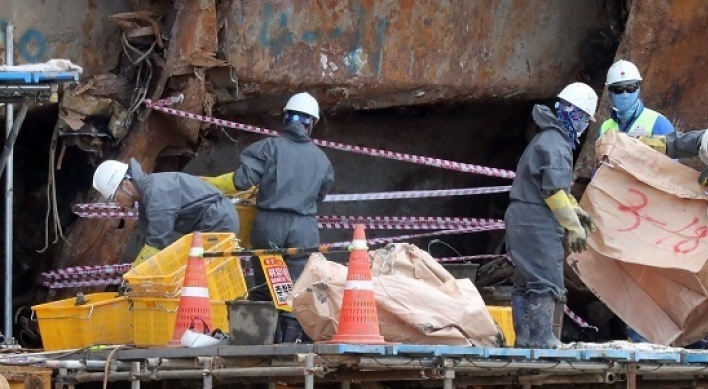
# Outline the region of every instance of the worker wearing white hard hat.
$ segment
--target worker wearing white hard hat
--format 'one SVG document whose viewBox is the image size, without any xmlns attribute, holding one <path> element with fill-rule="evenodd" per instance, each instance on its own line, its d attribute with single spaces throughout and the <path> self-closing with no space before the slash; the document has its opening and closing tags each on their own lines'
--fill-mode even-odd
<svg viewBox="0 0 708 389">
<path fill-rule="evenodd" d="M 240 164 L 235 172 L 216 177 L 209 181 L 225 193 L 236 192 L 238 188 L 247 189 L 254 185 L 259 187 L 256 200 L 258 211 L 251 231 L 251 244 L 257 248 L 290 248 L 315 247 L 319 245 L 319 231 L 315 217 L 318 202 L 324 199 L 334 182 L 334 174 L 331 162 L 322 150 L 312 143 L 310 135 L 320 117 L 318 101 L 308 93 L 297 93 L 288 100 L 284 107 L 284 124 L 278 137 L 265 139 L 251 144 L 241 153 Z M 286 343 L 306 340 L 303 330 L 293 315 L 289 313 L 282 313 L 275 342 Z M 260 263 L 254 258 L 253 265 L 256 288 L 249 293 L 249 299 L 256 301 L 268 301 L 272 299 Z M 293 283 L 299 278 L 307 261 L 307 255 L 284 257 Z"/>
<path fill-rule="evenodd" d="M 564 245 L 574 252 L 581 252 L 587 248 L 587 235 L 595 229 L 591 218 L 577 203 L 570 194 L 573 166 L 573 151 L 590 122 L 594 120 L 598 97 L 592 88 L 582 83 L 574 83 L 565 87 L 558 95 L 559 100 L 554 109 L 538 104 L 532 109 L 532 116 L 539 129 L 520 158 L 510 193 L 511 202 L 505 214 L 507 251 L 515 265 L 512 311 L 515 330 L 517 347 L 551 348 L 561 344 L 552 331 L 552 320 L 556 302 L 564 300 L 565 292 L 563 271 Z"/>
<path fill-rule="evenodd" d="M 144 173 L 141 166 L 134 158 L 128 164 L 113 160 L 106 160 L 98 166 L 93 177 L 93 186 L 105 198 L 127 208 L 133 207 L 137 202 L 139 211 L 137 227 L 145 237 L 145 243 L 133 263 L 134 266 L 146 260 L 175 241 L 176 233 L 185 234 L 197 231 L 208 232 L 228 232 L 239 233 L 239 219 L 231 202 L 219 191 L 199 178 L 185 173 L 175 172 L 165 172 L 148 174 Z"/>
<path fill-rule="evenodd" d="M 642 77 L 637 67 L 631 62 L 624 60 L 619 60 L 612 65 L 608 71 L 606 82 L 612 107 L 609 119 L 603 123 L 598 132 L 598 137 L 609 131 L 619 131 L 636 138 L 663 135 L 675 132 L 674 127 L 666 117 L 658 112 L 645 107 L 640 97 Z"/>
</svg>

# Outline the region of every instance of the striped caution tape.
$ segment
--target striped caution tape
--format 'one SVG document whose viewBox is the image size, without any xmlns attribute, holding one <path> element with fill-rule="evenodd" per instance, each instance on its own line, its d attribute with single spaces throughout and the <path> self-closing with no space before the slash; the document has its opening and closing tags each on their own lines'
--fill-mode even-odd
<svg viewBox="0 0 708 389">
<path fill-rule="evenodd" d="M 583 319 L 572 311 L 567 305 L 564 305 L 564 313 L 574 322 L 582 328 L 589 328 L 595 330 L 595 332 L 599 332 L 598 328 L 589 324 Z"/>
<path fill-rule="evenodd" d="M 459 225 L 466 226 L 490 225 L 494 224 L 503 223 L 503 220 L 495 219 L 456 217 L 432 217 L 410 216 L 357 216 L 335 215 L 321 215 L 316 217 L 318 222 L 327 223 L 370 223 L 399 224 L 404 225 L 408 224 L 435 223 L 441 224 L 450 223 L 455 223 Z"/>
<path fill-rule="evenodd" d="M 69 280 L 44 281 L 42 285 L 51 289 L 67 288 L 74 287 L 87 287 L 98 286 L 119 285 L 123 282 L 122 277 L 100 278 L 93 279 Z"/>
<path fill-rule="evenodd" d="M 151 108 L 161 106 L 170 106 L 177 103 L 184 101 L 184 94 L 180 94 L 177 96 L 171 97 L 167 97 L 167 98 L 154 101 L 147 99 L 144 100 L 146 107 Z"/>
<path fill-rule="evenodd" d="M 442 159 L 407 154 L 360 146 L 353 146 L 335 142 L 316 139 L 312 139 L 313 143 L 319 146 L 371 156 L 435 167 L 443 169 L 511 179 L 515 178 L 515 172 L 507 170 L 451 161 Z M 279 136 L 276 131 L 205 116 L 156 105 L 151 105 L 149 108 L 172 115 L 225 127 L 256 133 L 269 136 Z"/>
<path fill-rule="evenodd" d="M 79 266 L 78 266 L 44 272 L 40 274 L 47 279 L 56 280 L 75 279 L 87 277 L 98 277 L 100 278 L 111 277 L 124 274 L 131 269 L 131 264 L 118 264 L 114 265 Z"/>
<path fill-rule="evenodd" d="M 487 259 L 508 258 L 508 256 L 503 254 L 484 254 L 480 255 L 465 256 L 453 257 L 445 257 L 435 258 L 437 262 L 456 262 L 473 261 Z"/>
<path fill-rule="evenodd" d="M 481 226 L 461 229 L 437 231 L 428 233 L 402 235 L 390 237 L 367 239 L 366 243 L 370 246 L 390 243 L 405 240 L 430 237 L 447 235 L 464 234 L 484 231 L 501 230 L 505 228 L 505 223 L 500 223 L 495 225 Z M 331 248 L 346 247 L 352 242 L 343 242 L 327 243 L 323 245 Z"/>
<path fill-rule="evenodd" d="M 438 190 L 403 191 L 387 192 L 370 193 L 362 194 L 345 194 L 327 195 L 322 202 L 336 202 L 359 201 L 385 200 L 394 199 L 405 199 L 426 198 L 484 194 L 503 193 L 511 190 L 511 186 L 495 186 L 491 187 L 469 188 L 460 189 Z"/>
<path fill-rule="evenodd" d="M 355 224 L 363 224 L 366 229 L 371 230 L 454 230 L 467 228 L 475 226 L 474 224 L 470 224 L 458 222 L 434 223 L 427 222 L 407 223 L 387 223 L 368 221 L 359 221 L 355 222 L 347 221 L 323 222 L 318 222 L 319 229 L 331 229 L 336 230 L 345 229 L 349 230 L 354 229 Z"/>
</svg>

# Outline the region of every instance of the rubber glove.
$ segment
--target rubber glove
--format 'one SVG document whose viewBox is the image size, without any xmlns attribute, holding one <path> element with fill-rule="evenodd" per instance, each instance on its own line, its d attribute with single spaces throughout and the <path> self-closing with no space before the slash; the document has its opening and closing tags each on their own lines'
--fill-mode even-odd
<svg viewBox="0 0 708 389">
<path fill-rule="evenodd" d="M 667 141 L 665 136 L 641 136 L 637 138 L 637 139 L 646 145 L 659 152 L 666 155 L 667 151 Z"/>
<path fill-rule="evenodd" d="M 570 199 L 564 190 L 559 190 L 544 200 L 561 226 L 568 231 L 565 238 L 567 247 L 573 252 L 579 253 L 587 249 L 587 234 L 572 206 Z"/>
<path fill-rule="evenodd" d="M 207 180 L 207 182 L 211 184 L 225 194 L 235 194 L 237 191 L 234 181 L 234 173 L 233 172 L 225 174 Z"/>
<path fill-rule="evenodd" d="M 596 227 L 592 218 L 589 214 L 580 207 L 577 201 L 573 195 L 569 195 L 568 197 L 572 207 L 578 217 L 581 224 L 585 230 L 587 236 L 591 233 L 596 231 Z"/>
<path fill-rule="evenodd" d="M 708 187 L 708 169 L 706 170 L 704 170 L 700 173 L 698 181 L 703 187 Z"/>
<path fill-rule="evenodd" d="M 136 257 L 132 264 L 132 267 L 135 267 L 144 262 L 156 254 L 160 252 L 160 250 L 156 248 L 149 245 L 145 244 L 141 250 Z"/>
</svg>

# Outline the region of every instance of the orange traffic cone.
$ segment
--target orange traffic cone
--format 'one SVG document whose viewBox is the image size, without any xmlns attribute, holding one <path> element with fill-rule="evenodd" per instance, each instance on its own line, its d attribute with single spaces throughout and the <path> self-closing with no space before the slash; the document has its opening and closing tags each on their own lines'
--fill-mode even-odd
<svg viewBox="0 0 708 389">
<path fill-rule="evenodd" d="M 338 326 L 337 333 L 329 343 L 379 344 L 385 343 L 384 338 L 380 335 L 378 318 L 371 276 L 369 257 L 367 253 L 366 239 L 363 224 L 356 224 L 353 238 L 348 266 L 348 272 Z"/>
<path fill-rule="evenodd" d="M 180 345 L 182 336 L 192 323 L 201 323 L 211 329 L 212 327 L 211 311 L 206 272 L 206 263 L 203 258 L 204 251 L 202 241 L 202 237 L 200 232 L 194 232 L 181 293 L 174 331 L 170 345 Z"/>
</svg>

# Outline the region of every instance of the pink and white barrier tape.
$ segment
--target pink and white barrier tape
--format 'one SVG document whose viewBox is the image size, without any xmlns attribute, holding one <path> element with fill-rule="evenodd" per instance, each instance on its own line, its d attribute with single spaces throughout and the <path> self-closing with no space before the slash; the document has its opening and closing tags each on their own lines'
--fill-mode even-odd
<svg viewBox="0 0 708 389">
<path fill-rule="evenodd" d="M 582 328 L 589 328 L 595 330 L 595 332 L 599 332 L 598 328 L 589 324 L 583 319 L 572 311 L 567 305 L 564 305 L 564 313 L 574 322 Z"/>
<path fill-rule="evenodd" d="M 464 256 L 454 257 L 448 257 L 434 258 L 439 262 L 456 262 L 471 261 L 487 259 L 493 259 L 505 257 L 508 258 L 508 256 L 503 254 L 485 254 L 481 255 Z"/>
<path fill-rule="evenodd" d="M 179 94 L 178 96 L 170 97 L 154 101 L 147 99 L 144 100 L 146 107 L 151 108 L 161 106 L 170 106 L 177 103 L 184 101 L 184 94 Z"/>
<path fill-rule="evenodd" d="M 356 216 L 334 215 L 318 215 L 316 217 L 318 222 L 327 223 L 374 223 L 397 224 L 409 224 L 432 223 L 456 223 L 461 225 L 470 226 L 487 225 L 503 223 L 503 220 L 495 219 L 456 217 L 431 217 L 409 216 Z"/>
<path fill-rule="evenodd" d="M 385 244 L 402 240 L 448 235 L 462 234 L 478 232 L 482 231 L 501 230 L 506 227 L 502 224 L 494 225 L 474 227 L 462 229 L 437 231 L 428 233 L 403 235 L 390 237 L 367 239 L 367 245 L 374 245 Z M 345 242 L 326 243 L 324 246 L 334 248 L 343 247 L 347 247 L 352 243 L 347 241 Z"/>
<path fill-rule="evenodd" d="M 131 269 L 131 264 L 119 264 L 115 265 L 80 266 L 77 266 L 40 273 L 46 278 L 59 280 L 64 279 L 73 279 L 91 277 L 97 277 L 101 278 L 110 277 L 117 275 L 122 275 Z"/>
<path fill-rule="evenodd" d="M 48 281 L 43 282 L 42 285 L 49 288 L 54 289 L 62 288 L 79 287 L 105 286 L 110 285 L 119 285 L 123 282 L 122 277 L 115 277 L 111 278 L 97 279 L 75 280 L 70 280 Z"/>
<path fill-rule="evenodd" d="M 313 143 L 319 146 L 366 155 L 401 161 L 469 173 L 512 179 L 515 177 L 515 172 L 508 170 L 493 168 L 447 160 L 407 154 L 359 146 L 348 145 L 336 142 L 327 141 L 316 139 L 312 139 Z M 205 116 L 191 113 L 161 106 L 151 105 L 151 109 L 173 115 L 216 125 L 260 134 L 270 136 L 279 136 L 276 131 Z"/>
<path fill-rule="evenodd" d="M 460 189 L 440 190 L 399 191 L 395 192 L 385 192 L 358 194 L 345 194 L 327 195 L 322 202 L 368 201 L 375 200 L 403 199 L 426 198 L 454 196 L 486 194 L 501 193 L 511 191 L 511 186 L 493 186 L 491 187 L 469 188 Z"/>
</svg>

